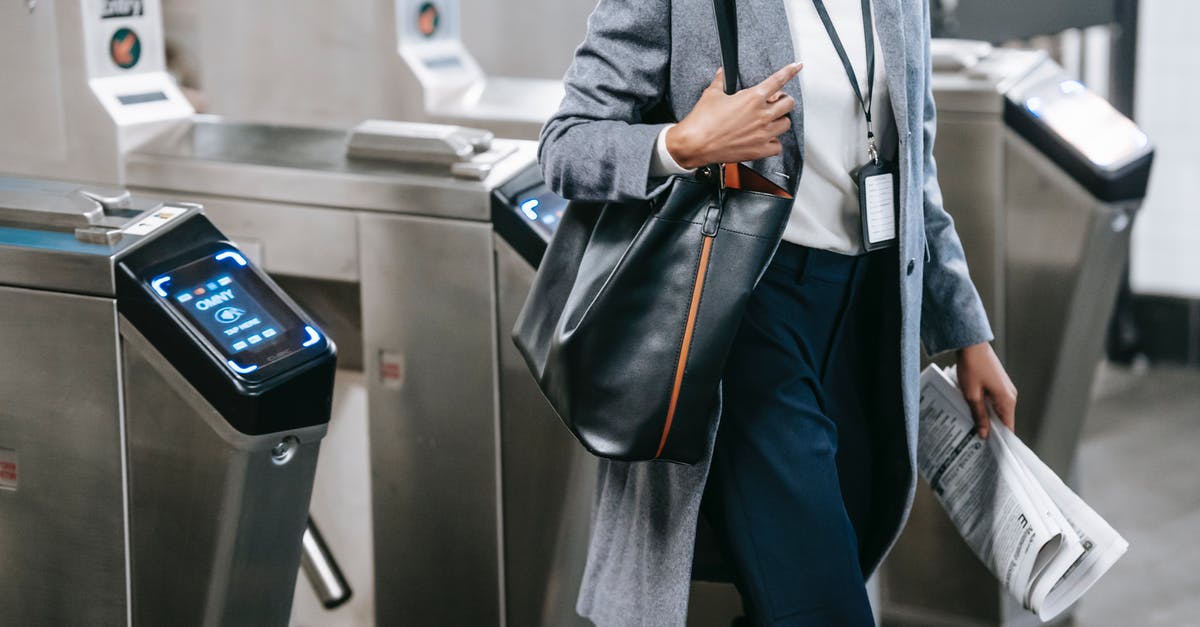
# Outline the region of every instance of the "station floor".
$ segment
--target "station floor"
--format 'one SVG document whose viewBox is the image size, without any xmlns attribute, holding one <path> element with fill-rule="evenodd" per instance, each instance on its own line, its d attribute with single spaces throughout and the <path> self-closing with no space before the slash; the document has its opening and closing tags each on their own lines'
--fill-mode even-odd
<svg viewBox="0 0 1200 627">
<path fill-rule="evenodd" d="M 1081 494 L 1131 543 L 1128 552 L 1082 600 L 1076 612 L 1074 625 L 1081 627 L 1171 627 L 1200 626 L 1200 369 L 1170 368 L 1125 368 L 1103 365 L 1095 386 L 1093 405 L 1085 425 L 1079 460 Z"/>
</svg>

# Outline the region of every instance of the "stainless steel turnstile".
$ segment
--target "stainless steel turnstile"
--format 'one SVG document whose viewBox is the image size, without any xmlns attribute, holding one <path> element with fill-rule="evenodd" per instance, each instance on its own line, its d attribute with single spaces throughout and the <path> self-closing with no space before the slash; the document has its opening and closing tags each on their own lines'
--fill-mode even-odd
<svg viewBox="0 0 1200 627">
<path fill-rule="evenodd" d="M 935 41 L 933 86 L 939 115 L 935 153 L 945 205 L 953 216 L 996 336 L 995 346 L 1019 390 L 1017 432 L 1057 473 L 1070 477 L 1095 369 L 1101 358 L 1107 326 L 1128 255 L 1131 223 L 1145 193 L 1153 152 L 1147 136 L 1128 120 L 1039 52 L 994 49 L 978 42 Z M 923 483 L 909 525 L 885 566 L 885 625 L 1038 624 L 1037 618 L 1008 598 L 962 541 Z"/>
<path fill-rule="evenodd" d="M 508 337 L 562 202 L 547 191 L 536 168 L 533 142 L 484 139 L 468 132 L 417 126 L 424 147 L 443 148 L 420 156 L 407 145 L 403 162 L 347 157 L 347 144 L 387 154 L 386 136 L 349 141 L 346 131 L 242 124 L 201 117 L 188 128 L 159 138 L 127 157 L 129 183 L 142 189 L 185 193 L 204 203 L 208 214 L 321 321 L 342 350 L 341 387 L 333 426 L 364 424 L 359 436 L 326 443 L 311 510 L 355 591 L 355 600 L 329 613 L 298 606 L 294 624 L 585 625 L 573 612 L 585 555 L 596 464 L 569 435 L 541 395 Z M 344 503 L 370 503 L 357 518 Z M 369 481 L 335 480 L 360 474 Z"/>
<path fill-rule="evenodd" d="M 543 219 L 539 208 L 492 194 L 533 167 L 534 144 L 496 141 L 496 150 L 461 162 L 391 163 L 347 159 L 345 132 L 229 124 L 197 117 L 165 69 L 161 0 L 121 3 L 89 2 L 0 3 L 0 61 L 6 88 L 0 91 L 0 121 L 0 172 L 131 185 L 204 200 L 209 217 L 237 240 L 244 257 L 266 269 L 321 322 L 340 347 L 332 419 L 313 486 L 313 518 L 324 540 L 308 535 L 305 571 L 317 585 L 297 584 L 294 624 L 327 627 L 375 622 L 374 583 L 379 579 L 379 623 L 570 625 L 586 539 L 593 465 L 571 442 L 515 355 L 507 335 L 532 275 L 520 234 L 500 234 L 492 219 L 494 210 Z M 326 611 L 345 588 L 320 548 L 331 550 L 355 595 L 341 607 Z M 403 96 L 385 81 L 376 83 L 391 103 Z M 377 57 L 400 62 L 394 45 Z M 389 18 L 371 26 L 389 30 L 397 25 Z"/>
<path fill-rule="evenodd" d="M 198 205 L 148 203 L 115 189 L 0 177 L 0 562 L 0 622 L 9 625 L 284 625 L 289 615 L 319 444 L 326 430 L 334 365 L 333 347 L 317 327 L 204 218 Z"/>
</svg>

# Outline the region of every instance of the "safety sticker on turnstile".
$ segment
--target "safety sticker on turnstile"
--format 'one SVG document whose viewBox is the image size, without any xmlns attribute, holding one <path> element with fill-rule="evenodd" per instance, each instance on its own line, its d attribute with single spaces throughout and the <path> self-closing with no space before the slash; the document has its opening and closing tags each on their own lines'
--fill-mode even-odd
<svg viewBox="0 0 1200 627">
<path fill-rule="evenodd" d="M 152 232 L 185 212 L 183 209 L 173 208 L 162 208 L 131 226 L 125 228 L 123 232 L 128 235 L 144 236 Z"/>
<path fill-rule="evenodd" d="M 384 388 L 391 389 L 402 389 L 405 376 L 405 359 L 402 353 L 390 351 L 380 351 L 379 355 L 380 363 L 380 371 L 379 373 L 380 383 Z"/>
<path fill-rule="evenodd" d="M 16 491 L 18 484 L 18 468 L 17 453 L 14 449 L 0 448 L 0 489 L 11 490 Z"/>
</svg>

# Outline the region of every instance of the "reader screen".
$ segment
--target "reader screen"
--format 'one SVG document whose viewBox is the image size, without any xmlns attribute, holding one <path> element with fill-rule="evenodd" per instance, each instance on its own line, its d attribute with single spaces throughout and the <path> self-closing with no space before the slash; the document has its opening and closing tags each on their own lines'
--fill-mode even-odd
<svg viewBox="0 0 1200 627">
<path fill-rule="evenodd" d="M 181 313 L 228 359 L 232 360 L 240 371 L 261 366 L 312 345 L 309 328 L 288 305 L 280 300 L 250 268 L 241 254 L 235 251 L 226 251 L 185 264 L 155 278 L 150 286 Z"/>
<path fill-rule="evenodd" d="M 1110 169 L 1118 169 L 1144 154 L 1149 142 L 1148 137 L 1133 123 L 1102 98 L 1088 90 L 1078 81 L 1069 80 L 1049 83 L 1043 86 L 1025 100 L 1025 108 L 1097 166 Z"/>
<path fill-rule="evenodd" d="M 517 195 L 515 208 L 539 231 L 549 239 L 554 234 L 563 215 L 567 204 L 566 200 L 556 195 L 543 185 L 539 185 L 534 188 Z"/>
<path fill-rule="evenodd" d="M 198 326 L 227 354 L 233 355 L 259 343 L 276 341 L 280 336 L 281 324 L 228 272 L 220 272 L 206 278 L 194 285 L 183 286 L 182 290 L 176 290 L 172 297 Z"/>
</svg>

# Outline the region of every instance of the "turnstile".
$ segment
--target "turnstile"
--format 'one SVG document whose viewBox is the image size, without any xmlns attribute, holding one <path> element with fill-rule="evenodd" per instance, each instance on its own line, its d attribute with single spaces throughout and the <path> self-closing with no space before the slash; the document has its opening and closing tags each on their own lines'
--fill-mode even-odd
<svg viewBox="0 0 1200 627">
<path fill-rule="evenodd" d="M 362 429 L 324 448 L 311 510 L 355 592 L 355 600 L 331 612 L 315 606 L 303 595 L 297 601 L 294 625 L 585 625 L 573 611 L 586 551 L 596 464 L 570 436 L 542 396 L 508 336 L 563 203 L 542 185 L 532 141 L 490 140 L 466 129 L 400 125 L 412 134 L 389 148 L 387 122 L 365 125 L 356 136 L 337 130 L 241 124 L 201 116 L 190 127 L 162 136 L 127 157 L 129 183 L 140 188 L 184 193 L 204 203 L 206 213 L 325 325 L 345 356 L 334 406 L 345 408 L 332 427 Z M 347 148 L 368 149 L 371 159 L 348 157 Z M 389 152 L 404 156 L 404 162 L 378 159 Z"/>
<path fill-rule="evenodd" d="M 933 88 L 939 115 L 935 153 L 946 208 L 951 212 L 996 336 L 995 347 L 1020 393 L 1016 432 L 1060 475 L 1070 477 L 1095 370 L 1101 358 L 1109 319 L 1128 256 L 1130 227 L 1146 190 L 1153 150 L 1145 133 L 1040 52 L 995 49 L 985 43 L 935 40 Z M 1010 599 L 965 545 L 922 482 L 909 526 L 885 565 L 885 625 L 1038 624 L 1037 618 Z"/>
<path fill-rule="evenodd" d="M 285 625 L 289 616 L 318 449 L 328 422 L 335 349 L 319 328 L 202 215 L 199 205 L 150 203 L 118 190 L 25 179 L 0 179 L 0 488 L 0 604 L 5 625 Z"/>
</svg>

